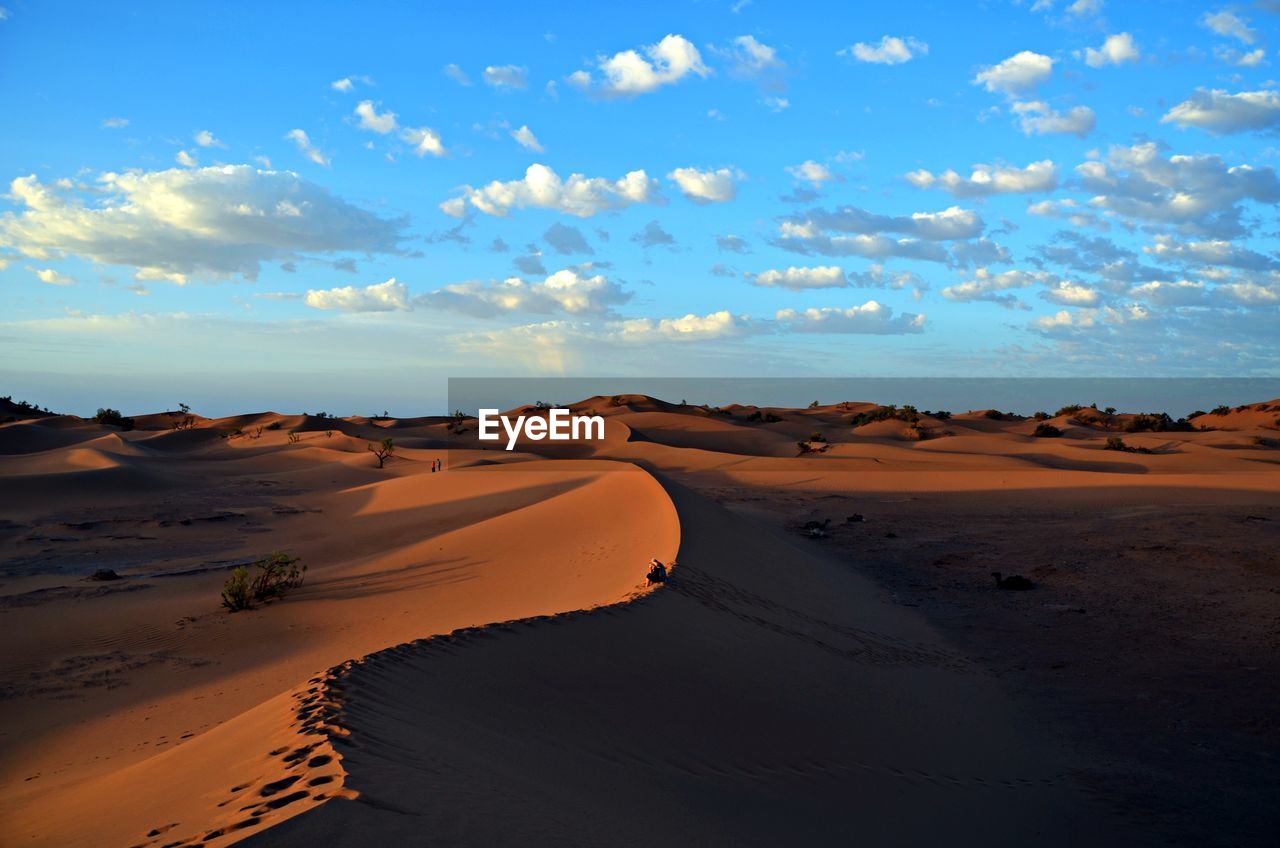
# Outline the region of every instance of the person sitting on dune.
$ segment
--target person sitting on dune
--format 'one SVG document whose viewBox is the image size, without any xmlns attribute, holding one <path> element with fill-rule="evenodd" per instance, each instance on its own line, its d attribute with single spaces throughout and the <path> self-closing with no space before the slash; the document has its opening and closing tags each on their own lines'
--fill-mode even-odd
<svg viewBox="0 0 1280 848">
<path fill-rule="evenodd" d="M 667 571 L 666 566 L 655 558 L 651 560 L 651 565 L 647 575 L 647 580 L 650 585 L 661 583 L 665 583 L 667 578 Z"/>
</svg>

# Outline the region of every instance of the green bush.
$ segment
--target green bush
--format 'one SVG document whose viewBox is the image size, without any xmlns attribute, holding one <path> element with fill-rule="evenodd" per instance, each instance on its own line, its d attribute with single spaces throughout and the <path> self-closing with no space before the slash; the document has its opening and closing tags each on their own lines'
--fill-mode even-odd
<svg viewBox="0 0 1280 848">
<path fill-rule="evenodd" d="M 222 589 L 222 604 L 231 612 L 253 608 L 253 602 L 264 602 L 285 597 L 288 592 L 302 585 L 307 569 L 305 565 L 299 566 L 299 558 L 280 552 L 276 552 L 254 563 L 257 573 L 251 578 L 248 566 L 236 567 Z"/>
<path fill-rule="evenodd" d="M 117 410 L 109 408 L 99 408 L 94 417 L 95 422 L 101 425 L 107 425 L 116 426 L 125 431 L 133 430 L 135 423 L 133 419 L 125 417 Z"/>
<path fill-rule="evenodd" d="M 1033 436 L 1039 438 L 1054 438 L 1062 436 L 1062 431 L 1055 426 L 1046 423 L 1042 423 L 1037 426 L 1033 432 Z"/>
<path fill-rule="evenodd" d="M 1104 448 L 1105 450 L 1120 451 L 1128 451 L 1129 449 L 1123 439 L 1117 436 L 1112 436 L 1107 438 Z"/>
</svg>

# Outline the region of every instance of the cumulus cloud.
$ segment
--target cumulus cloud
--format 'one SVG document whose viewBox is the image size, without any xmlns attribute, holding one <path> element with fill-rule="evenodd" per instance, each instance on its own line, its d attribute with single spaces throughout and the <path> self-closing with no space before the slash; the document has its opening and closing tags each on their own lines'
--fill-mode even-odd
<svg viewBox="0 0 1280 848">
<path fill-rule="evenodd" d="M 175 157 L 175 161 L 180 165 L 187 168 L 193 168 L 198 167 L 198 159 L 189 152 L 185 150 L 180 150 Z"/>
<path fill-rule="evenodd" d="M 544 152 L 544 148 L 535 135 L 527 125 L 523 125 L 518 129 L 510 132 L 511 137 L 524 148 L 540 153 Z"/>
<path fill-rule="evenodd" d="M 52 268 L 39 269 L 28 266 L 28 267 L 40 282 L 50 285 L 61 286 L 67 286 L 75 283 L 74 279 L 64 275 Z"/>
<path fill-rule="evenodd" d="M 890 272 L 882 264 L 873 264 L 865 271 L 848 273 L 847 278 L 851 286 L 857 288 L 873 288 L 899 290 L 910 287 L 917 299 L 930 288 L 929 283 L 917 274 L 906 271 Z"/>
<path fill-rule="evenodd" d="M 970 176 L 966 178 L 951 170 L 936 174 L 923 169 L 905 174 L 906 178 L 911 184 L 923 189 L 936 188 L 944 190 L 958 198 L 988 196 L 998 194 L 1032 193 L 1054 190 L 1058 184 L 1058 170 L 1051 160 L 1042 160 L 1020 168 L 1010 166 L 978 164 L 973 165 Z"/>
<path fill-rule="evenodd" d="M 443 73 L 455 82 L 463 86 L 471 86 L 472 82 L 470 78 L 462 68 L 456 64 L 450 63 L 443 67 Z"/>
<path fill-rule="evenodd" d="M 920 55 L 928 55 L 928 44 L 912 37 L 904 38 L 885 35 L 876 43 L 872 44 L 861 42 L 855 43 L 851 47 L 840 50 L 837 55 L 849 55 L 859 62 L 892 65 L 902 64 Z"/>
<path fill-rule="evenodd" d="M 359 120 L 358 124 L 359 128 L 380 134 L 389 134 L 399 128 L 396 114 L 389 110 L 380 114 L 376 110 L 374 103 L 368 99 L 360 102 L 353 112 Z"/>
<path fill-rule="evenodd" d="M 1090 133 L 1096 127 L 1096 115 L 1088 106 L 1075 106 L 1064 113 L 1060 113 L 1040 101 L 1016 102 L 1011 108 L 1018 117 L 1020 127 L 1025 135 L 1064 134 L 1075 135 L 1082 138 Z"/>
<path fill-rule="evenodd" d="M 344 93 L 348 93 L 354 89 L 354 83 L 352 79 L 348 77 L 344 77 L 330 83 L 331 89 Z"/>
<path fill-rule="evenodd" d="M 527 88 L 527 68 L 513 65 L 504 65 L 502 66 L 489 66 L 484 69 L 482 76 L 483 80 L 487 85 L 504 90 L 522 90 Z"/>
<path fill-rule="evenodd" d="M 722 236 L 716 236 L 716 242 L 717 248 L 722 252 L 729 252 L 741 254 L 747 254 L 752 251 L 748 242 L 740 237 L 730 234 Z"/>
<path fill-rule="evenodd" d="M 420 158 L 429 155 L 438 157 L 446 155 L 446 151 L 443 145 L 440 135 L 434 130 L 428 127 L 411 128 L 407 127 L 400 134 L 401 139 L 410 145 L 412 152 Z"/>
<path fill-rule="evenodd" d="M 676 169 L 667 175 L 668 179 L 675 183 L 685 197 L 698 203 L 728 202 L 734 199 L 736 195 L 735 177 L 738 173 L 728 168 L 723 168 L 716 170 L 701 170 L 691 167 Z"/>
<path fill-rule="evenodd" d="M 534 164 L 527 169 L 523 179 L 506 182 L 494 181 L 480 188 L 464 186 L 460 195 L 439 205 L 443 212 L 456 217 L 463 217 L 469 207 L 492 216 L 506 217 L 512 209 L 543 208 L 582 218 L 640 203 L 654 203 L 662 201 L 655 181 L 642 170 L 633 171 L 614 181 L 603 178 L 589 178 L 576 173 L 563 180 L 549 166 Z"/>
<path fill-rule="evenodd" d="M 828 166 L 812 160 L 808 160 L 798 165 L 787 166 L 786 171 L 797 180 L 810 183 L 816 188 L 820 188 L 826 182 L 832 181 L 837 179 Z"/>
<path fill-rule="evenodd" d="M 1220 36 L 1235 38 L 1246 44 L 1253 44 L 1257 36 L 1256 32 L 1247 25 L 1247 21 L 1227 9 L 1212 13 L 1207 12 L 1200 18 L 1200 24 Z"/>
<path fill-rule="evenodd" d="M 583 90 L 593 90 L 610 97 L 631 97 L 655 91 L 664 86 L 674 84 L 690 75 L 706 78 L 711 72 L 702 61 L 701 54 L 692 43 L 680 35 L 668 34 L 658 43 L 640 48 L 622 51 L 610 57 L 601 57 L 598 61 L 599 80 L 587 71 L 578 71 L 566 78 L 570 84 Z"/>
<path fill-rule="evenodd" d="M 40 183 L 34 175 L 13 180 L 10 195 L 22 211 L 0 214 L 0 244 L 34 259 L 73 255 L 99 264 L 133 266 L 139 279 L 186 281 L 188 277 L 226 278 L 237 274 L 254 280 L 262 262 L 286 260 L 308 254 L 333 254 L 338 252 L 397 253 L 405 220 L 387 220 L 354 206 L 292 172 L 261 171 L 245 165 L 102 174 L 94 186 L 76 194 Z"/>
<path fill-rule="evenodd" d="M 1241 51 L 1220 45 L 1214 47 L 1214 56 L 1221 61 L 1234 66 L 1251 68 L 1258 67 L 1265 63 L 1266 51 L 1262 47 L 1246 52 Z"/>
<path fill-rule="evenodd" d="M 309 289 L 304 298 L 304 303 L 308 306 L 322 310 L 357 313 L 401 311 L 411 311 L 412 307 L 408 298 L 407 287 L 393 277 L 384 282 L 363 287 L 349 286 L 323 290 Z"/>
<path fill-rule="evenodd" d="M 618 339 L 625 342 L 640 343 L 658 341 L 702 341 L 734 337 L 750 331 L 749 319 L 745 316 L 735 316 L 726 309 L 701 316 L 691 313 L 682 317 L 657 319 L 645 318 L 631 319 L 619 322 L 612 328 Z"/>
<path fill-rule="evenodd" d="M 1118 65 L 1128 62 L 1138 62 L 1141 53 L 1129 32 L 1109 35 L 1099 49 L 1087 48 L 1084 52 L 1084 61 L 1089 67 L 1098 68 L 1108 65 Z"/>
<path fill-rule="evenodd" d="M 1017 296 L 1010 293 L 1011 290 L 1027 288 L 1039 284 L 1056 285 L 1058 280 L 1057 276 L 1044 272 L 1031 272 L 1019 270 L 1012 270 L 996 273 L 991 272 L 988 268 L 978 268 L 971 279 L 943 289 L 941 293 L 944 298 L 956 302 L 971 302 L 982 301 L 995 303 L 1009 309 L 1019 308 L 1029 309 Z"/>
<path fill-rule="evenodd" d="M 1063 280 L 1041 292 L 1041 297 L 1053 303 L 1061 305 L 1082 307 L 1095 306 L 1100 302 L 1100 294 L 1095 288 L 1065 280 Z"/>
<path fill-rule="evenodd" d="M 579 254 L 594 254 L 594 251 L 586 241 L 579 228 L 558 223 L 554 223 L 544 232 L 543 237 L 553 250 L 562 255 Z"/>
<path fill-rule="evenodd" d="M 660 246 L 673 246 L 676 242 L 675 238 L 661 227 L 657 221 L 653 219 L 642 230 L 631 237 L 632 241 L 645 248 Z"/>
<path fill-rule="evenodd" d="M 1067 198 L 1059 200 L 1045 200 L 1029 204 L 1027 208 L 1028 214 L 1044 217 L 1056 218 L 1066 220 L 1078 227 L 1091 227 L 1104 231 L 1110 230 L 1111 225 L 1106 219 L 1084 207 L 1074 199 Z"/>
<path fill-rule="evenodd" d="M 1178 280 L 1180 281 L 1155 281 L 1136 286 L 1130 291 L 1130 295 L 1156 305 L 1167 306 L 1185 306 L 1204 303 L 1206 294 L 1206 285 L 1198 281 Z"/>
<path fill-rule="evenodd" d="M 452 310 L 477 317 L 490 317 L 511 313 L 590 315 L 604 316 L 611 313 L 612 307 L 627 302 L 632 296 L 601 274 L 589 274 L 578 269 L 563 269 L 535 282 L 515 277 L 500 281 L 471 281 L 448 286 L 414 299 L 419 306 Z"/>
<path fill-rule="evenodd" d="M 745 79 L 753 78 L 772 73 L 778 73 L 786 69 L 786 65 L 777 55 L 775 48 L 765 45 L 750 35 L 743 35 L 733 39 L 730 47 L 722 49 L 713 48 L 714 52 L 728 63 L 731 75 Z"/>
<path fill-rule="evenodd" d="M 287 140 L 292 141 L 300 152 L 308 159 L 314 163 L 326 167 L 330 164 L 328 159 L 320 150 L 313 146 L 306 132 L 301 129 L 292 129 L 284 136 Z"/>
<path fill-rule="evenodd" d="M 972 83 L 983 85 L 988 92 L 1017 95 L 1032 89 L 1050 77 L 1055 60 L 1048 56 L 1024 50 L 992 66 L 988 66 L 978 73 Z"/>
<path fill-rule="evenodd" d="M 949 250 L 936 242 L 973 239 L 982 234 L 985 224 L 975 212 L 957 207 L 935 212 L 898 216 L 877 215 L 855 207 L 845 206 L 830 212 L 820 209 L 811 210 L 803 215 L 782 218 L 774 244 L 784 249 L 808 255 L 855 256 L 878 260 L 894 257 L 960 265 L 1007 261 L 1007 251 L 989 240 L 959 241 Z M 885 237 L 886 232 L 909 234 L 905 239 Z"/>
<path fill-rule="evenodd" d="M 776 320 L 781 328 L 792 332 L 809 333 L 865 334 L 882 335 L 912 334 L 924 332 L 925 316 L 921 314 L 905 313 L 895 316 L 891 308 L 872 300 L 858 306 L 853 306 L 846 309 L 834 308 L 811 308 L 800 311 L 787 308 L 776 313 Z"/>
<path fill-rule="evenodd" d="M 1166 235 L 1157 235 L 1153 244 L 1143 248 L 1144 252 L 1158 260 L 1179 262 L 1189 264 L 1223 266 L 1253 271 L 1263 271 L 1280 270 L 1280 260 L 1257 252 L 1227 240 L 1221 239 L 1198 241 L 1179 241 Z"/>
<path fill-rule="evenodd" d="M 198 146 L 207 148 L 214 147 L 224 148 L 227 146 L 221 140 L 217 139 L 211 131 L 207 130 L 199 130 L 194 133 L 193 138 Z"/>
<path fill-rule="evenodd" d="M 1267 204 L 1280 203 L 1280 181 L 1271 167 L 1229 166 L 1218 155 L 1163 155 L 1163 148 L 1153 141 L 1128 147 L 1112 146 L 1104 158 L 1084 162 L 1075 168 L 1082 186 L 1094 194 L 1088 204 L 1095 209 L 1110 211 L 1127 218 L 1175 226 L 1187 234 L 1227 238 L 1243 233 L 1240 203 L 1246 200 Z"/>
<path fill-rule="evenodd" d="M 1193 126 L 1218 134 L 1226 134 L 1269 129 L 1280 127 L 1280 97 L 1275 90 L 1262 90 L 1232 94 L 1220 89 L 1207 90 L 1201 89 L 1185 101 L 1175 106 L 1161 119 L 1161 123 L 1173 123 L 1183 127 Z"/>
<path fill-rule="evenodd" d="M 755 286 L 784 288 L 796 291 L 811 289 L 846 287 L 848 283 L 843 270 L 836 266 L 798 267 L 792 266 L 784 270 L 768 270 L 754 275 L 752 281 Z"/>
</svg>

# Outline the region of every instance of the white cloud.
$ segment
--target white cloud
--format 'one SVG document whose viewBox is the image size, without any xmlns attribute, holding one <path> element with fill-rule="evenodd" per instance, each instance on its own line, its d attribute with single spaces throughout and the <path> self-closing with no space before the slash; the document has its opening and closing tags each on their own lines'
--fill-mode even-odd
<svg viewBox="0 0 1280 848">
<path fill-rule="evenodd" d="M 668 179 L 674 182 L 685 197 L 698 203 L 728 202 L 734 199 L 736 195 L 735 177 L 738 173 L 728 168 L 704 171 L 690 167 L 676 169 L 667 175 Z"/>
<path fill-rule="evenodd" d="M 754 78 L 765 74 L 781 72 L 787 67 L 778 57 L 775 48 L 765 45 L 750 35 L 743 35 L 733 39 L 731 47 L 713 51 L 730 63 L 730 74 L 740 78 Z"/>
<path fill-rule="evenodd" d="M 810 183 L 819 189 L 823 183 L 837 179 L 837 178 L 826 165 L 811 160 L 807 160 L 799 165 L 789 166 L 785 170 L 796 179 Z"/>
<path fill-rule="evenodd" d="M 439 204 L 442 211 L 455 217 L 464 217 L 468 206 L 490 215 L 504 217 L 512 210 L 530 207 L 550 209 L 579 217 L 589 217 L 602 212 L 635 204 L 661 202 L 656 183 L 642 170 L 632 171 L 616 181 L 600 178 L 588 178 L 576 173 L 563 180 L 549 167 L 539 163 L 528 167 L 523 179 L 506 182 L 494 181 L 480 188 L 464 186 L 461 195 Z"/>
<path fill-rule="evenodd" d="M 912 37 L 904 39 L 897 37 L 885 35 L 875 44 L 859 42 L 848 48 L 838 51 L 838 55 L 850 55 L 859 62 L 892 65 L 906 63 L 917 56 L 928 54 L 928 44 Z"/>
<path fill-rule="evenodd" d="M 371 100 L 360 101 L 353 113 L 359 118 L 359 128 L 380 134 L 389 134 L 399 128 L 396 113 L 389 111 L 379 114 Z"/>
<path fill-rule="evenodd" d="M 74 284 L 75 280 L 60 273 L 54 269 L 50 268 L 39 269 L 28 266 L 28 267 L 42 283 L 58 286 L 66 286 Z"/>
<path fill-rule="evenodd" d="M 410 145 L 415 155 L 422 157 L 427 155 L 438 156 L 444 156 L 446 152 L 439 135 L 436 131 L 428 127 L 412 128 L 406 127 L 401 133 L 400 138 Z"/>
<path fill-rule="evenodd" d="M 913 296 L 919 299 L 930 287 L 928 282 L 918 275 L 908 271 L 890 272 L 881 264 L 871 264 L 866 271 L 849 273 L 847 277 L 850 285 L 856 288 L 873 288 L 899 290 L 910 287 L 913 291 Z"/>
<path fill-rule="evenodd" d="M 627 302 L 632 296 L 602 274 L 591 274 L 575 269 L 563 269 L 548 276 L 543 280 L 531 282 L 515 277 L 500 281 L 472 281 L 448 286 L 414 300 L 420 306 L 447 309 L 478 317 L 487 317 L 516 312 L 540 314 L 566 313 L 572 315 L 609 315 L 613 306 Z"/>
<path fill-rule="evenodd" d="M 638 343 L 657 341 L 701 341 L 733 337 L 750 331 L 749 320 L 746 316 L 735 316 L 726 309 L 702 316 L 691 313 L 679 318 L 652 319 L 648 318 L 630 319 L 619 322 L 612 327 L 620 341 Z"/>
<path fill-rule="evenodd" d="M 1253 44 L 1256 39 L 1256 32 L 1248 26 L 1246 21 L 1230 11 L 1222 10 L 1215 13 L 1205 13 L 1200 20 L 1201 25 L 1220 36 L 1235 38 L 1246 44 Z"/>
<path fill-rule="evenodd" d="M 1041 293 L 1043 297 L 1051 302 L 1061 305 L 1074 306 L 1093 306 L 1099 304 L 1100 296 L 1097 290 L 1088 286 L 1063 280 Z"/>
<path fill-rule="evenodd" d="M 889 335 L 922 333 L 924 329 L 925 316 L 921 314 L 905 313 L 895 316 L 891 308 L 872 300 L 858 306 L 853 306 L 846 309 L 834 308 L 811 308 L 800 311 L 787 308 L 776 313 L 776 319 L 781 327 L 792 332 Z"/>
<path fill-rule="evenodd" d="M 1239 67 L 1255 68 L 1265 64 L 1266 51 L 1262 47 L 1243 53 L 1237 50 L 1219 45 L 1214 47 L 1214 56 L 1221 61 Z"/>
<path fill-rule="evenodd" d="M 1021 168 L 997 165 L 975 164 L 968 179 L 951 170 L 937 174 L 922 169 L 906 174 L 906 180 L 921 189 L 936 188 L 945 190 L 957 198 L 1050 191 L 1057 187 L 1057 168 L 1051 160 L 1042 160 Z"/>
<path fill-rule="evenodd" d="M 214 147 L 225 148 L 227 144 L 216 138 L 212 132 L 208 130 L 199 130 L 194 133 L 193 138 L 198 146 L 207 148 Z"/>
<path fill-rule="evenodd" d="M 669 34 L 656 44 L 646 46 L 638 50 L 626 50 L 609 57 L 601 57 L 597 63 L 601 78 L 597 89 L 606 96 L 629 97 L 652 92 L 663 86 L 674 84 L 691 74 L 704 78 L 712 72 L 703 63 L 700 53 L 691 42 L 679 35 Z M 577 71 L 566 78 L 570 84 L 584 90 L 591 89 L 596 82 L 588 71 Z"/>
<path fill-rule="evenodd" d="M 1050 77 L 1055 60 L 1051 57 L 1024 50 L 992 66 L 987 67 L 978 73 L 972 82 L 983 85 L 989 92 L 1017 95 L 1033 88 Z"/>
<path fill-rule="evenodd" d="M 1232 94 L 1220 89 L 1208 90 L 1200 89 L 1187 100 L 1175 106 L 1161 119 L 1161 123 L 1174 123 L 1182 127 L 1193 126 L 1215 133 L 1226 134 L 1267 129 L 1280 126 L 1280 98 L 1275 90 L 1262 90 Z"/>
<path fill-rule="evenodd" d="M 523 147 L 534 151 L 540 153 L 544 152 L 544 148 L 538 140 L 535 134 L 529 129 L 527 125 L 522 125 L 519 129 L 511 132 L 509 135 Z"/>
<path fill-rule="evenodd" d="M 798 267 L 792 266 L 784 270 L 768 270 L 753 276 L 753 285 L 765 287 L 779 287 L 797 291 L 809 289 L 846 287 L 848 283 L 843 270 L 836 266 Z"/>
<path fill-rule="evenodd" d="M 1086 106 L 1076 106 L 1064 113 L 1059 113 L 1041 101 L 1016 102 L 1011 109 L 1018 115 L 1021 130 L 1027 135 L 1060 134 L 1070 134 L 1082 138 L 1090 133 L 1096 126 L 1096 117 L 1094 112 Z"/>
<path fill-rule="evenodd" d="M 1153 304 L 1165 306 L 1183 306 L 1199 304 L 1205 300 L 1206 288 L 1202 282 L 1182 280 L 1180 281 L 1154 281 L 1137 286 L 1130 290 L 1129 294 Z"/>
<path fill-rule="evenodd" d="M 502 66 L 489 66 L 484 69 L 482 76 L 483 80 L 487 85 L 497 88 L 506 90 L 517 89 L 522 90 L 527 87 L 527 68 L 513 65 L 504 65 Z"/>
<path fill-rule="evenodd" d="M 301 129 L 293 129 L 286 134 L 285 138 L 293 142 L 299 151 L 308 159 L 314 163 L 326 167 L 330 164 L 328 158 L 319 150 L 313 146 L 306 132 Z"/>
<path fill-rule="evenodd" d="M 456 64 L 450 63 L 443 67 L 443 73 L 455 82 L 463 86 L 471 86 L 472 82 L 470 78 L 462 68 Z"/>
<path fill-rule="evenodd" d="M 1112 146 L 1104 159 L 1092 159 L 1077 166 L 1076 171 L 1085 190 L 1094 193 L 1088 204 L 1095 209 L 1108 210 L 1128 218 L 1174 225 L 1189 233 L 1229 237 L 1243 232 L 1239 203 L 1245 199 L 1267 204 L 1280 203 L 1280 183 L 1273 168 L 1243 165 L 1229 166 L 1217 155 L 1163 155 L 1161 146 L 1151 141 L 1130 147 Z"/>
<path fill-rule="evenodd" d="M 1067 7 L 1066 12 L 1070 15 L 1081 17 L 1100 14 L 1104 4 L 1104 0 L 1075 0 Z"/>
<path fill-rule="evenodd" d="M 1016 269 L 993 274 L 988 268 L 977 268 L 972 279 L 943 289 L 941 293 L 944 298 L 956 302 L 973 302 L 980 301 L 991 302 L 1009 308 L 1028 308 L 1015 295 L 1007 293 L 1011 290 L 1027 288 L 1038 284 L 1049 285 L 1056 285 L 1058 280 L 1057 276 L 1044 272 L 1029 272 Z"/>
<path fill-rule="evenodd" d="M 109 129 L 121 129 L 126 127 L 130 124 L 128 118 L 118 117 L 104 119 L 101 123 L 101 127 Z"/>
<path fill-rule="evenodd" d="M 412 307 L 408 301 L 407 287 L 393 277 L 382 283 L 361 287 L 349 286 L 324 290 L 308 290 L 304 299 L 305 304 L 316 309 L 358 313 L 400 311 L 411 311 Z"/>
<path fill-rule="evenodd" d="M 193 168 L 198 167 L 198 161 L 192 154 L 185 150 L 181 150 L 175 155 L 175 160 L 178 164 L 188 168 Z"/>
<path fill-rule="evenodd" d="M 344 93 L 350 93 L 354 88 L 354 84 L 351 78 L 347 77 L 333 81 L 330 84 L 331 89 Z"/>
<path fill-rule="evenodd" d="M 383 219 L 350 204 L 291 172 L 260 171 L 246 165 L 105 174 L 77 195 L 38 182 L 34 175 L 13 180 L 10 196 L 23 211 L 0 214 L 0 245 L 37 260 L 73 255 L 98 264 L 133 266 L 138 279 L 185 281 L 190 277 L 225 278 L 235 275 L 255 279 L 262 263 L 343 251 L 396 254 L 405 222 Z"/>
<path fill-rule="evenodd" d="M 1125 32 L 1108 36 L 1101 47 L 1097 49 L 1087 48 L 1084 53 L 1084 59 L 1087 65 L 1094 68 L 1098 68 L 1107 65 L 1118 65 L 1128 62 L 1137 62 L 1140 58 L 1140 52 L 1130 33 Z"/>
<path fill-rule="evenodd" d="M 784 111 L 791 106 L 789 99 L 783 97 L 770 95 L 762 98 L 760 102 L 771 111 L 777 113 Z"/>
</svg>

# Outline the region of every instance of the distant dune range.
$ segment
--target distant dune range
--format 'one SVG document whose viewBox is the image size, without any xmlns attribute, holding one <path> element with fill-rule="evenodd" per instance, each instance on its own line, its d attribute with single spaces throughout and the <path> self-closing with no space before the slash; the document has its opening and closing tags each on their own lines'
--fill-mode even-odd
<svg viewBox="0 0 1280 848">
<path fill-rule="evenodd" d="M 1280 593 L 1280 400 L 1193 418 L 1191 430 L 1134 428 L 1135 417 L 1081 409 L 1039 421 L 991 412 L 886 415 L 873 404 L 711 410 L 626 394 L 572 405 L 608 418 L 604 443 L 521 443 L 515 452 L 481 448 L 472 422 L 456 435 L 449 419 L 338 419 L 265 413 L 176 425 L 176 414 L 135 416 L 133 431 L 0 407 L 0 489 L 0 842 L 28 846 L 664 844 L 1158 844 L 1217 813 L 1180 804 L 1199 778 L 1159 790 L 1169 803 L 1135 801 L 1163 765 L 1154 753 L 1114 748 L 1103 732 L 1082 745 L 1068 710 L 1036 706 L 1059 679 L 1016 673 L 1070 636 L 1056 671 L 1098 667 L 1141 591 L 1137 639 L 1194 641 L 1133 685 L 1071 678 L 1057 704 L 1088 696 L 1094 722 L 1124 713 L 1124 699 L 1185 686 L 1205 656 L 1222 658 L 1224 681 L 1266 699 L 1275 687 Z M 232 615 L 218 607 L 228 569 L 277 549 L 297 554 L 309 567 L 305 584 L 282 601 Z M 1278 730 L 1251 701 L 1235 704 L 1229 729 L 1212 738 L 1230 764 L 1237 744 L 1280 753 Z M 1199 597 L 1202 557 L 1169 554 L 1178 537 L 1224 551 L 1213 573 L 1224 596 Z M 994 590 L 989 571 L 1025 572 L 1044 586 L 1018 598 Z M 667 586 L 644 586 L 648 558 L 679 561 Z M 1251 763 L 1240 767 L 1239 804 L 1266 797 Z M 380 470 L 365 446 L 391 436 L 396 457 Z M 1199 690 L 1169 708 L 1200 722 Z M 1125 565 L 1098 565 L 1103 529 Z M 1231 834 L 1241 844 L 1265 824 L 1254 815 Z M 1169 536 L 1163 552 L 1135 543 L 1157 529 Z M 102 567 L 119 571 L 121 580 L 86 580 Z"/>
</svg>

